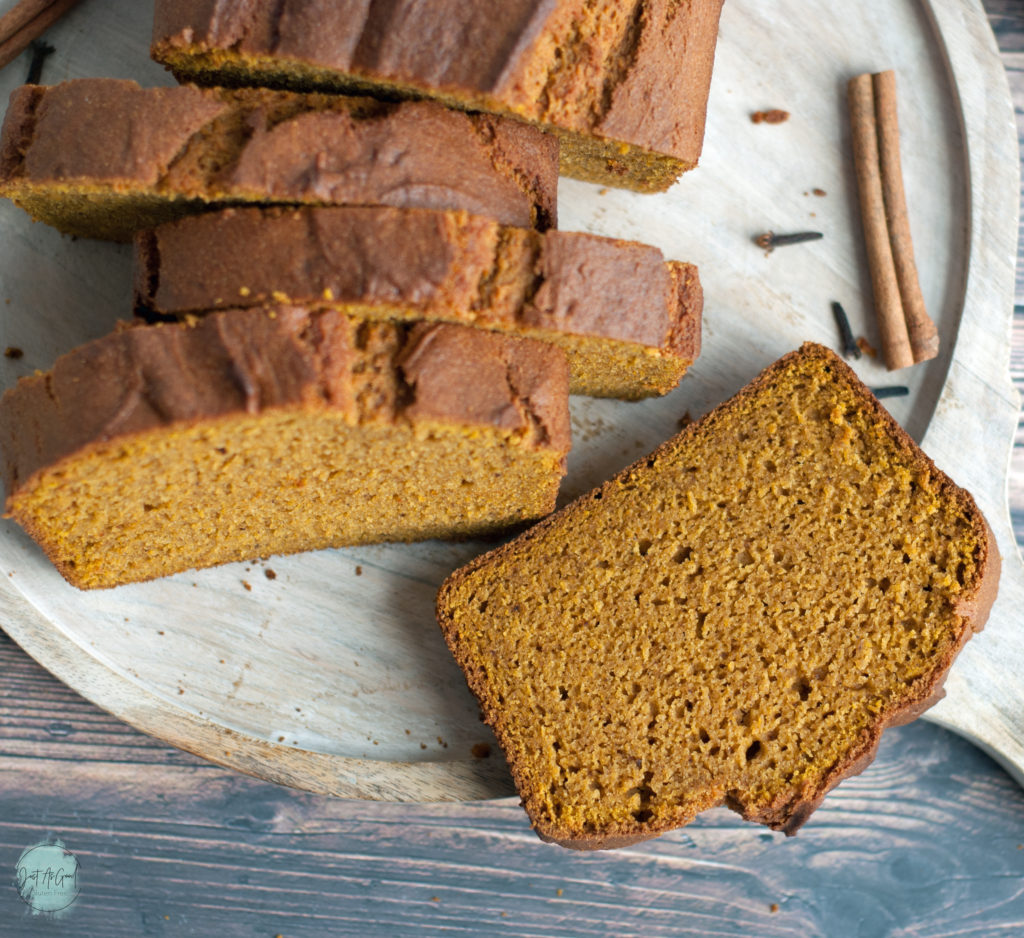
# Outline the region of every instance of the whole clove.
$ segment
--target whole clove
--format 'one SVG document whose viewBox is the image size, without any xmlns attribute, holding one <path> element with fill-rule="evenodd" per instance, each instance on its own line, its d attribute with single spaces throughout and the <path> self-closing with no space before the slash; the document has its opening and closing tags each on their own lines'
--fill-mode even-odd
<svg viewBox="0 0 1024 938">
<path fill-rule="evenodd" d="M 779 234 L 770 231 L 753 237 L 754 243 L 769 253 L 776 247 L 818 240 L 824 237 L 822 232 L 809 231 L 786 234 Z"/>
<path fill-rule="evenodd" d="M 40 39 L 35 39 L 30 44 L 31 58 L 25 84 L 39 84 L 42 74 L 44 64 L 47 57 L 55 52 L 55 47 Z"/>
<path fill-rule="evenodd" d="M 834 317 L 839 330 L 843 347 L 842 355 L 846 358 L 860 359 L 862 354 L 854 336 L 847 316 L 841 304 L 836 301 L 832 301 L 831 305 Z"/>
<path fill-rule="evenodd" d="M 881 399 L 895 397 L 901 397 L 909 395 L 909 388 L 906 386 L 886 386 L 870 389 L 876 398 Z"/>
</svg>

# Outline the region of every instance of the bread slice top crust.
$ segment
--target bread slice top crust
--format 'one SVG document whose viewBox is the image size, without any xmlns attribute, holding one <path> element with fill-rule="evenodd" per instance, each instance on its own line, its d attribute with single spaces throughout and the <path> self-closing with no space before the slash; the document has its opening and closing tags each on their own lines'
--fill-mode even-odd
<svg viewBox="0 0 1024 938">
<path fill-rule="evenodd" d="M 381 205 L 463 210 L 494 218 L 506 224 L 543 229 L 557 225 L 558 140 L 526 124 L 491 115 L 470 115 L 424 101 L 390 104 L 363 97 L 296 93 L 258 89 L 141 88 L 133 81 L 81 78 L 50 87 L 27 85 L 14 90 L 0 135 L 0 191 L 40 219 L 72 235 L 128 240 L 133 232 L 217 204 L 236 202 Z"/>
<path fill-rule="evenodd" d="M 136 237 L 135 308 L 144 318 L 197 314 L 222 307 L 288 303 L 339 308 L 377 319 L 449 321 L 558 344 L 569 356 L 572 392 L 634 399 L 671 390 L 699 354 L 702 292 L 695 266 L 666 260 L 658 248 L 584 233 L 513 228 L 467 213 L 369 207 L 232 208 L 174 222 Z"/>
<path fill-rule="evenodd" d="M 453 573 L 438 595 L 438 622 L 505 751 L 529 818 L 542 838 L 582 850 L 625 845 L 686 824 L 702 811 L 724 803 L 750 819 L 793 834 L 835 784 L 871 762 L 884 727 L 912 719 L 938 698 L 945 673 L 965 641 L 983 625 L 996 594 L 1000 566 L 994 538 L 970 495 L 936 468 L 845 365 L 829 350 L 810 344 L 780 360 L 734 397 L 639 462 L 508 544 Z"/>
<path fill-rule="evenodd" d="M 130 326 L 84 345 L 59 358 L 51 371 L 22 378 L 0 398 L 3 483 L 9 500 L 39 471 L 98 441 L 107 443 L 121 436 L 240 413 L 256 414 L 283 406 L 335 410 L 351 425 L 393 425 L 426 420 L 473 428 L 489 426 L 520 436 L 527 445 L 550 449 L 566 456 L 570 444 L 566 370 L 562 353 L 541 343 L 511 339 L 451 325 L 366 323 L 332 310 L 313 311 L 294 306 L 268 309 L 230 310 L 186 323 Z"/>
</svg>

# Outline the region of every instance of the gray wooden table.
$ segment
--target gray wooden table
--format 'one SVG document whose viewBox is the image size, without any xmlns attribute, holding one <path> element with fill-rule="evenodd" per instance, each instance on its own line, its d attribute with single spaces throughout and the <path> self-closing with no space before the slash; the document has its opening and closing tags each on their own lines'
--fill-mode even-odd
<svg viewBox="0 0 1024 938">
<path fill-rule="evenodd" d="M 726 810 L 710 812 L 685 829 L 616 853 L 580 855 L 538 842 L 514 801 L 426 806 L 378 804 L 327 799 L 273 786 L 210 765 L 131 730 L 58 683 L 0 633 L 0 935 L 187 935 L 247 936 L 400 935 L 681 935 L 976 936 L 1024 934 L 1024 794 L 991 760 L 962 740 L 924 722 L 888 732 L 875 765 L 837 789 L 795 840 L 742 822 Z M 32 916 L 13 885 L 15 863 L 24 847 L 54 836 L 61 838 L 81 862 L 81 896 L 63 918 Z M 984 0 L 1009 73 L 1024 141 L 1024 1 Z M 1018 436 L 1010 498 L 1018 543 L 1024 543 L 1024 431 Z M 1024 256 L 1018 268 L 1013 367 L 1017 385 L 1024 390 Z"/>
</svg>

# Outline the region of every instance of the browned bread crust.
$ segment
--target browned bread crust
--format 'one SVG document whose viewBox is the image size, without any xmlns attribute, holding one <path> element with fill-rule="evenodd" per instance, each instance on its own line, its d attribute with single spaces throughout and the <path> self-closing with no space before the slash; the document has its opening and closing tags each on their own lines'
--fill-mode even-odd
<svg viewBox="0 0 1024 938">
<path fill-rule="evenodd" d="M 0 135 L 0 191 L 35 216 L 70 234 L 127 240 L 135 230 L 219 204 L 237 202 L 382 205 L 463 210 L 495 218 L 504 224 L 545 229 L 556 224 L 558 140 L 524 124 L 489 115 L 466 115 L 429 102 L 383 103 L 371 99 L 250 89 L 140 88 L 135 82 L 110 79 L 80 79 L 51 87 L 25 86 L 14 90 Z"/>
<path fill-rule="evenodd" d="M 539 836 L 578 850 L 623 846 L 687 823 L 700 811 L 724 803 L 747 818 L 793 834 L 837 783 L 871 763 L 884 728 L 911 720 L 939 698 L 946 673 L 963 644 L 984 625 L 997 591 L 1000 562 L 993 535 L 970 495 L 940 472 L 838 357 L 809 343 L 775 363 L 738 394 L 602 486 L 453 574 L 440 590 L 437 609 L 441 629 L 505 751 L 525 807 Z M 694 490 L 691 478 L 707 478 L 731 464 L 746 491 Z M 807 419 L 832 443 L 813 452 L 799 442 Z"/>
<path fill-rule="evenodd" d="M 105 586 L 229 560 L 338 544 L 484 532 L 551 511 L 569 447 L 568 376 L 562 352 L 547 345 L 449 325 L 364 323 L 334 311 L 281 308 L 224 311 L 187 324 L 164 324 L 123 329 L 62 356 L 51 371 L 24 378 L 0 398 L 0 443 L 7 512 L 40 543 L 66 579 L 82 587 Z M 259 514 L 243 535 L 232 528 L 247 503 L 287 501 L 307 492 L 290 510 L 296 518 L 308 510 L 318 512 L 304 541 L 292 537 L 285 512 L 282 530 L 275 530 L 270 515 Z M 419 483 L 371 460 L 372 478 L 360 479 L 354 467 L 381 447 L 420 452 Z M 143 557 L 128 564 L 117 551 L 154 552 L 154 545 L 137 544 L 146 523 L 165 533 L 178 558 Z M 494 479 L 472 462 L 485 464 L 490 452 L 510 476 Z M 528 464 L 530 491 L 512 495 L 513 475 Z M 324 438 L 299 465 L 288 454 L 308 452 L 304 438 L 316 432 Z M 289 451 L 279 426 L 304 427 Z M 93 544 L 76 524 L 97 526 Z M 438 460 L 437 479 L 427 463 L 432 456 Z M 212 460 L 204 482 L 199 463 Z M 120 534 L 111 520 L 123 514 Z M 259 436 L 263 451 L 249 446 Z"/>
<path fill-rule="evenodd" d="M 136 308 L 143 316 L 192 314 L 229 306 L 262 305 L 273 302 L 335 307 L 378 318 L 459 322 L 559 344 L 569 356 L 572 392 L 632 398 L 670 391 L 699 353 L 702 295 L 696 267 L 665 260 L 656 247 L 586 234 L 510 228 L 467 213 L 381 208 L 306 208 L 296 209 L 230 209 L 179 220 L 136 237 Z"/>
<path fill-rule="evenodd" d="M 504 0 L 497 15 L 494 3 L 464 0 L 337 3 L 326 0 L 157 0 L 151 55 L 182 79 L 215 84 L 266 84 L 304 89 L 357 89 L 379 94 L 435 97 L 452 106 L 505 113 L 557 132 L 563 138 L 562 172 L 607 184 L 655 192 L 668 187 L 680 173 L 697 164 L 703 138 L 706 107 L 722 0 L 602 0 Z"/>
</svg>

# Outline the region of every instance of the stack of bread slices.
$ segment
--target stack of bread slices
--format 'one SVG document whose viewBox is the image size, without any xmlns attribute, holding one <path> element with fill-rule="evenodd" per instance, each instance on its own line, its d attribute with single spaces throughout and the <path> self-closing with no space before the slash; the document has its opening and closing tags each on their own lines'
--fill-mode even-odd
<svg viewBox="0 0 1024 938">
<path fill-rule="evenodd" d="M 344 544 L 482 534 L 536 519 L 553 509 L 569 446 L 568 393 L 635 399 L 670 391 L 699 353 L 702 297 L 696 269 L 643 244 L 556 230 L 558 169 L 642 190 L 662 188 L 697 161 L 721 0 L 703 0 L 680 12 L 649 5 L 518 4 L 499 25 L 481 3 L 353 17 L 321 4 L 218 4 L 157 3 L 153 54 L 191 84 L 147 89 L 125 80 L 86 79 L 14 91 L 0 139 L 0 193 L 66 234 L 135 242 L 135 317 L 130 325 L 60 357 L 50 372 L 21 380 L 0 402 L 0 431 L 7 512 L 37 540 L 66 579 L 80 588 L 107 587 L 235 560 Z M 685 94 L 675 110 L 648 106 L 672 90 Z M 473 43 L 436 44 L 439 23 Z M 683 85 L 673 53 L 685 48 L 689 65 Z"/>
</svg>

